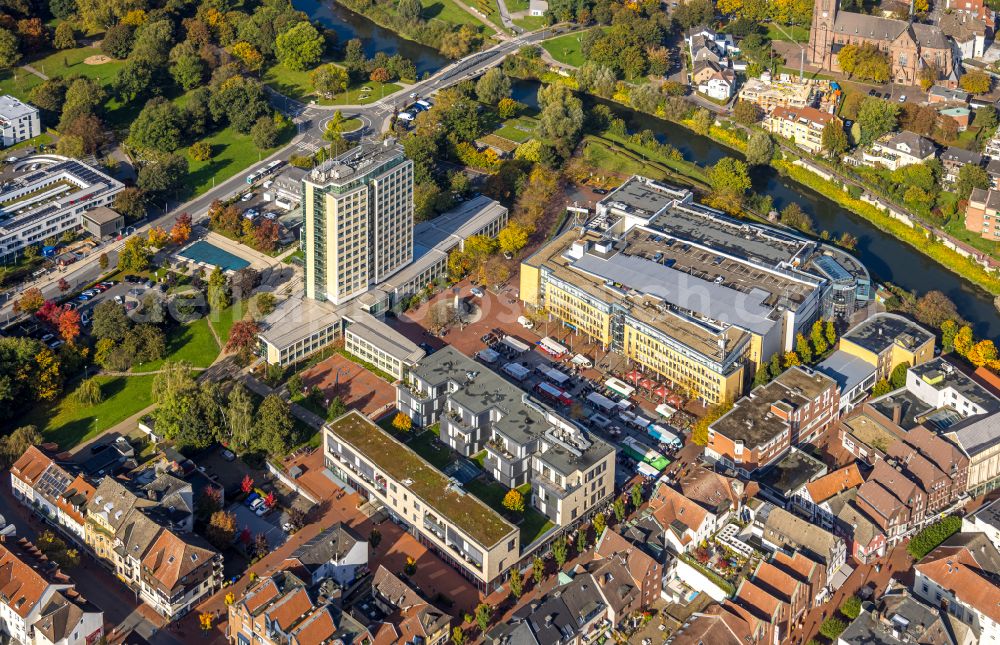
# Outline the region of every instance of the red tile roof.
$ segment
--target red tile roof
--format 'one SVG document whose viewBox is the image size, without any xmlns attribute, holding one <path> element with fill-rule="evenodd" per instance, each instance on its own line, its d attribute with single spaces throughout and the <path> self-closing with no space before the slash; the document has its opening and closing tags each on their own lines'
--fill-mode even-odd
<svg viewBox="0 0 1000 645">
<path fill-rule="evenodd" d="M 11 467 L 10 472 L 33 487 L 45 471 L 54 461 L 49 457 L 36 446 L 30 446 L 25 452 Z"/>
<path fill-rule="evenodd" d="M 1000 588 L 992 581 L 988 572 L 981 567 L 973 552 L 963 547 L 940 547 L 915 566 L 917 571 L 933 580 L 940 586 L 952 592 L 958 600 L 990 617 L 994 623 L 1000 623 Z"/>
<path fill-rule="evenodd" d="M 864 480 L 856 464 L 850 465 L 835 471 L 806 484 L 806 488 L 813 502 L 819 504 L 846 490 L 857 487 L 863 484 Z"/>
</svg>

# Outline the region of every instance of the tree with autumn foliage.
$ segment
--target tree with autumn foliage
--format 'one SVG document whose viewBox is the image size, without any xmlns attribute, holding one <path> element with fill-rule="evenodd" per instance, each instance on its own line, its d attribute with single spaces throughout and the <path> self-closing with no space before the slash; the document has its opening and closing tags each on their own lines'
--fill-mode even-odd
<svg viewBox="0 0 1000 645">
<path fill-rule="evenodd" d="M 392 421 L 392 427 L 401 432 L 409 432 L 412 428 L 412 421 L 409 416 L 402 412 L 398 412 L 394 417 Z"/>
<path fill-rule="evenodd" d="M 208 632 L 212 628 L 213 624 L 213 615 L 207 612 L 203 612 L 199 614 L 199 624 L 201 628 L 204 632 Z"/>
<path fill-rule="evenodd" d="M 520 492 L 512 488 L 505 495 L 502 501 L 502 505 L 508 510 L 519 513 L 523 512 L 525 508 L 524 497 Z"/>
<path fill-rule="evenodd" d="M 70 283 L 64 278 L 60 278 L 58 285 L 59 290 L 64 293 L 70 289 L 71 287 Z"/>
<path fill-rule="evenodd" d="M 40 289 L 33 287 L 23 291 L 21 298 L 14 302 L 13 309 L 15 313 L 22 313 L 33 314 L 39 310 L 46 301 Z"/>
<path fill-rule="evenodd" d="M 148 241 L 151 246 L 158 249 L 163 249 L 170 240 L 170 236 L 165 229 L 159 226 L 152 227 L 148 234 Z"/>
<path fill-rule="evenodd" d="M 241 482 L 241 489 L 244 494 L 249 494 L 253 490 L 254 484 L 254 479 L 247 474 L 244 477 Z"/>
<path fill-rule="evenodd" d="M 390 79 L 390 75 L 388 71 L 383 67 L 377 67 L 371 72 L 370 77 L 370 81 L 380 83 L 387 83 Z"/>
<path fill-rule="evenodd" d="M 171 241 L 177 245 L 183 245 L 189 238 L 192 231 L 192 218 L 187 212 L 180 214 L 171 229 L 170 234 Z"/>
<path fill-rule="evenodd" d="M 237 522 L 235 514 L 220 510 L 212 514 L 205 532 L 206 537 L 217 549 L 222 550 L 226 548 L 232 543 L 236 536 Z"/>
<path fill-rule="evenodd" d="M 76 339 L 80 334 L 80 315 L 75 309 L 63 309 L 59 316 L 57 326 L 61 337 L 67 344 L 74 344 Z"/>
<path fill-rule="evenodd" d="M 234 323 L 230 330 L 230 334 L 225 347 L 226 351 L 238 354 L 241 359 L 246 363 L 252 357 L 258 346 L 258 335 L 260 331 L 260 327 L 256 322 L 249 320 L 242 320 Z"/>
<path fill-rule="evenodd" d="M 35 316 L 40 320 L 52 326 L 57 326 L 60 314 L 63 310 L 63 307 L 57 304 L 52 300 L 46 300 L 39 309 L 35 312 Z"/>
<path fill-rule="evenodd" d="M 273 509 L 277 503 L 277 498 L 274 492 L 270 491 L 264 498 L 264 505 L 269 509 Z"/>
<path fill-rule="evenodd" d="M 270 253 L 274 251 L 278 240 L 280 236 L 280 230 L 276 220 L 264 218 L 253 230 L 252 235 L 256 248 L 261 251 L 266 253 Z"/>
</svg>

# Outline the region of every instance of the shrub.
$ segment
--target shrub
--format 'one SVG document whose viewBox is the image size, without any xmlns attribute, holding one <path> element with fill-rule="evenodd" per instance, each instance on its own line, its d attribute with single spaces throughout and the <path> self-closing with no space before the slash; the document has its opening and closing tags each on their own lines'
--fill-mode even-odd
<svg viewBox="0 0 1000 645">
<path fill-rule="evenodd" d="M 949 516 L 926 527 L 915 535 L 907 546 L 907 550 L 915 560 L 920 560 L 952 535 L 961 529 L 962 519 L 956 516 Z"/>
</svg>

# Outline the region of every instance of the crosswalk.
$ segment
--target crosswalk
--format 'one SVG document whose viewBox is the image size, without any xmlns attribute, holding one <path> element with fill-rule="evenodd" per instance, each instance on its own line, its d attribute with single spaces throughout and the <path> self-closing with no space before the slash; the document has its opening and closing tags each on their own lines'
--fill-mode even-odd
<svg viewBox="0 0 1000 645">
<path fill-rule="evenodd" d="M 297 146 L 299 150 L 305 152 L 310 153 L 314 153 L 320 149 L 320 144 L 314 141 L 302 141 Z"/>
</svg>

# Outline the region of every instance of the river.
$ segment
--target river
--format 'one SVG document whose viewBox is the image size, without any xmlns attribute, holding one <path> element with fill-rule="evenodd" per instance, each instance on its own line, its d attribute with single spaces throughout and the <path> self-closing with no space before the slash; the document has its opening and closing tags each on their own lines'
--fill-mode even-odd
<svg viewBox="0 0 1000 645">
<path fill-rule="evenodd" d="M 797 203 L 813 218 L 817 230 L 828 230 L 833 234 L 850 233 L 858 239 L 856 252 L 876 281 L 892 283 L 921 294 L 930 290 L 940 290 L 955 302 L 961 315 L 973 324 L 976 335 L 1000 340 L 1000 315 L 994 306 L 991 295 L 861 217 L 847 211 L 828 199 L 780 175 L 772 167 L 764 166 L 752 170 L 753 191 L 772 196 L 775 208 L 780 209 L 791 203 Z M 342 42 L 354 37 L 362 39 L 367 56 L 381 50 L 389 54 L 399 53 L 414 61 L 419 74 L 436 71 L 448 63 L 448 59 L 429 47 L 404 39 L 335 3 L 312 0 L 293 0 L 293 5 L 320 23 L 336 31 Z M 685 159 L 710 166 L 724 156 L 739 156 L 739 154 L 714 141 L 675 124 L 615 103 L 587 97 L 587 105 L 603 102 L 628 125 L 630 131 L 649 129 L 677 148 Z M 514 98 L 536 108 L 538 82 L 516 80 L 513 90 Z"/>
</svg>

